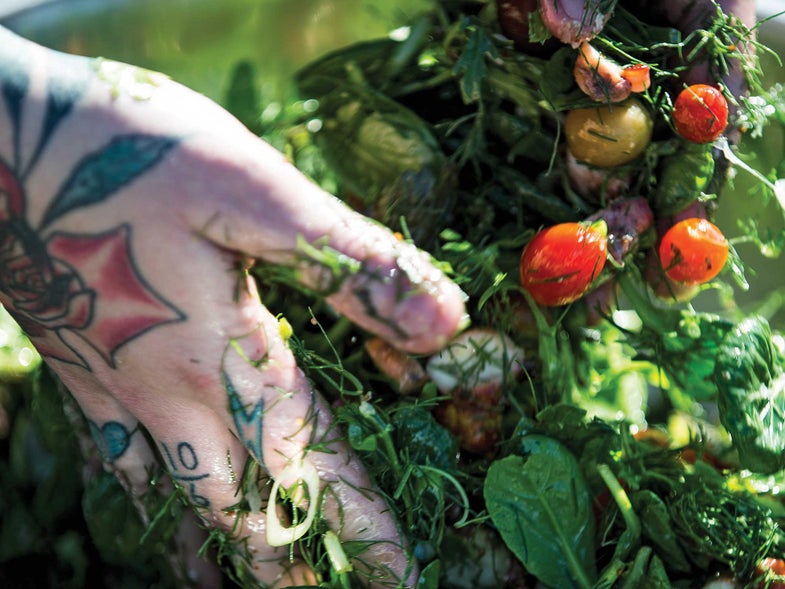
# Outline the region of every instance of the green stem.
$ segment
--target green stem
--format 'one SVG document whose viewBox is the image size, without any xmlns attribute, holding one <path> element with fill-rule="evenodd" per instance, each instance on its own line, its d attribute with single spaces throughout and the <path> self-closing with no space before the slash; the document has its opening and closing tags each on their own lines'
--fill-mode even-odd
<svg viewBox="0 0 785 589">
<path fill-rule="evenodd" d="M 542 380 L 545 394 L 543 399 L 536 399 L 539 406 L 535 409 L 539 411 L 549 404 L 570 398 L 571 390 L 569 376 L 563 364 L 558 341 L 558 327 L 549 324 L 545 315 L 537 303 L 526 290 L 522 289 L 521 291 L 531 310 L 538 330 L 538 352 L 542 368 Z"/>
<path fill-rule="evenodd" d="M 612 560 L 605 568 L 593 589 L 610 589 L 615 586 L 633 553 L 639 547 L 641 528 L 640 520 L 634 510 L 627 494 L 619 483 L 611 469 L 605 464 L 598 464 L 597 469 L 619 508 L 627 527 L 625 531 L 619 536 Z"/>
<path fill-rule="evenodd" d="M 387 424 L 379 415 L 371 403 L 363 401 L 360 406 L 360 412 L 362 416 L 366 418 L 376 431 L 379 436 L 383 452 L 392 471 L 396 480 L 402 481 L 409 475 L 404 473 L 398 454 L 390 434 L 390 429 Z M 400 496 L 404 504 L 404 511 L 408 528 L 411 529 L 414 524 L 413 517 L 413 508 L 415 502 L 412 496 L 410 487 L 402 483 L 399 488 L 401 489 Z"/>
<path fill-rule="evenodd" d="M 437 87 L 455 78 L 451 70 L 446 70 L 436 75 L 424 80 L 407 83 L 395 88 L 390 89 L 389 94 L 392 98 L 403 96 Z"/>
<path fill-rule="evenodd" d="M 617 282 L 626 298 L 627 298 L 645 326 L 659 334 L 664 334 L 672 330 L 663 320 L 663 311 L 656 308 L 648 296 L 644 295 L 633 283 L 631 277 L 628 272 L 622 272 L 618 274 Z"/>
<path fill-rule="evenodd" d="M 604 482 L 608 488 L 614 500 L 618 506 L 623 517 L 628 531 L 633 538 L 639 538 L 641 531 L 641 526 L 640 521 L 632 506 L 631 502 L 627 494 L 608 465 L 602 463 L 597 465 L 597 469 Z"/>
<path fill-rule="evenodd" d="M 432 27 L 432 21 L 430 15 L 423 15 L 410 27 L 410 32 L 406 40 L 400 43 L 393 53 L 386 66 L 385 77 L 389 80 L 394 79 L 409 63 L 427 39 Z"/>
<path fill-rule="evenodd" d="M 450 482 L 459 494 L 464 511 L 461 518 L 454 524 L 455 529 L 466 525 L 470 511 L 470 502 L 465 490 L 458 480 L 453 476 L 445 471 L 424 465 L 420 465 L 419 468 L 423 471 L 432 473 L 445 479 Z"/>
</svg>

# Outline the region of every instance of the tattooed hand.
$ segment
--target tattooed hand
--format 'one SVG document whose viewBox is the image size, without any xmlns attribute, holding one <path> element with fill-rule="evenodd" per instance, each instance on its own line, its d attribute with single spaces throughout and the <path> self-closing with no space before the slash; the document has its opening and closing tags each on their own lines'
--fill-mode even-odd
<svg viewBox="0 0 785 589">
<path fill-rule="evenodd" d="M 125 66 L 56 54 L 0 31 L 0 298 L 80 404 L 106 463 L 136 496 L 146 493 L 157 455 L 208 525 L 231 534 L 246 546 L 252 573 L 261 583 L 276 587 L 314 582 L 311 573 L 289 546 L 270 546 L 267 532 L 287 523 L 268 520 L 263 506 L 240 517 L 229 508 L 238 502 L 238 481 L 249 454 L 272 480 L 286 489 L 299 481 L 324 489 L 326 520 L 340 538 L 367 546 L 355 564 L 384 585 L 411 584 L 416 575 L 394 521 L 362 468 L 331 426 L 330 413 L 299 369 L 279 332 L 278 322 L 265 308 L 243 269 L 247 260 L 257 258 L 292 266 L 306 285 L 323 289 L 333 308 L 409 352 L 436 351 L 459 327 L 464 313 L 461 293 L 421 253 L 313 186 L 277 153 L 212 102 L 178 85 Z M 304 262 L 299 248 L 302 243 L 335 249 L 352 269 L 339 281 Z M 202 586 L 215 581 L 203 576 Z"/>
</svg>

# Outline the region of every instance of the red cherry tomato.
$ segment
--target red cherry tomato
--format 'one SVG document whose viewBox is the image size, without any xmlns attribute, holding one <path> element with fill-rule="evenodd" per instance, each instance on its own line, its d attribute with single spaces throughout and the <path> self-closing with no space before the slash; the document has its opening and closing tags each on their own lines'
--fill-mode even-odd
<svg viewBox="0 0 785 589">
<path fill-rule="evenodd" d="M 785 589 L 785 559 L 769 557 L 761 560 L 756 567 L 756 574 L 760 579 L 759 587 L 762 589 Z"/>
<path fill-rule="evenodd" d="M 537 303 L 546 306 L 564 305 L 576 301 L 588 291 L 595 278 L 599 275 L 605 264 L 607 248 L 607 227 L 603 221 L 590 225 L 575 223 L 564 223 L 549 227 L 537 233 L 525 248 L 522 254 L 520 264 L 520 283 L 532 296 Z"/>
<path fill-rule="evenodd" d="M 720 90 L 716 87 L 704 84 L 694 84 L 681 91 L 676 100 L 673 110 L 673 120 L 677 133 L 688 140 L 697 143 L 709 143 L 721 135 L 727 126 L 728 118 L 728 103 Z"/>
<path fill-rule="evenodd" d="M 726 263 L 730 245 L 720 230 L 708 220 L 700 218 L 687 218 L 673 225 L 664 235 L 659 246 L 660 262 L 668 278 L 674 281 L 690 284 L 701 284 L 707 282 L 716 276 Z"/>
</svg>

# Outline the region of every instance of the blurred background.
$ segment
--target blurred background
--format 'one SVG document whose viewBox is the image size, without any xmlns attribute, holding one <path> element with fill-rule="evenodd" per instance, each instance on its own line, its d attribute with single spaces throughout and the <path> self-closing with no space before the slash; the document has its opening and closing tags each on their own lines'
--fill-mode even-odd
<svg viewBox="0 0 785 589">
<path fill-rule="evenodd" d="M 422 0 L 209 0 L 1 0 L 0 15 L 5 26 L 44 45 L 74 53 L 115 59 L 166 73 L 177 80 L 219 101 L 234 66 L 241 60 L 248 60 L 260 70 L 266 98 L 284 99 L 289 79 L 294 70 L 325 51 L 359 40 L 387 34 L 391 26 L 404 23 L 428 2 Z M 7 2 L 29 6 L 15 10 L 5 8 Z"/>
</svg>

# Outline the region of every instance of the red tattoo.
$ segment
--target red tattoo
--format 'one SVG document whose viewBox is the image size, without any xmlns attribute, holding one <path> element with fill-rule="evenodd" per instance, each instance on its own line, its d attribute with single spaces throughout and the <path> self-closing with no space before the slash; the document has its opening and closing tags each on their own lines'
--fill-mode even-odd
<svg viewBox="0 0 785 589">
<path fill-rule="evenodd" d="M 74 334 L 100 354 L 108 365 L 114 366 L 114 356 L 119 348 L 143 333 L 159 325 L 184 319 L 184 315 L 154 291 L 135 266 L 130 246 L 131 226 L 122 225 L 100 234 L 86 235 L 32 229 L 26 218 L 24 191 L 11 170 L 0 160 L 0 290 L 3 304 L 27 333 L 42 355 L 90 369 L 73 338 L 63 338 L 66 333 Z"/>
</svg>

